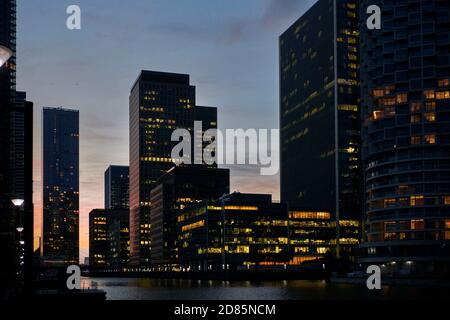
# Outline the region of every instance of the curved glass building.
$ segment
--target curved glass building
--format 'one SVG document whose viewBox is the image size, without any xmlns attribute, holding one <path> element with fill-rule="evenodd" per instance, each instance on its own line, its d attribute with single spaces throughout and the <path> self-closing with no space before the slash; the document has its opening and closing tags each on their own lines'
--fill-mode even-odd
<svg viewBox="0 0 450 320">
<path fill-rule="evenodd" d="M 368 263 L 378 263 L 390 271 L 403 273 L 448 272 L 450 259 L 450 57 L 450 8 L 447 0 L 362 0 L 361 5 L 361 87 L 362 131 L 365 190 L 365 220 L 364 255 L 360 261 Z M 378 5 L 381 9 L 382 26 L 380 30 L 370 30 L 366 27 L 367 7 L 371 5 Z"/>
</svg>

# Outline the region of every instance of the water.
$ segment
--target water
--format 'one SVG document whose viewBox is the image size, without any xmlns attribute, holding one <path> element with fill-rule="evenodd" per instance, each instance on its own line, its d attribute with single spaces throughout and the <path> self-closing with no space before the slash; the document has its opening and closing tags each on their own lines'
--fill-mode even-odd
<svg viewBox="0 0 450 320">
<path fill-rule="evenodd" d="M 351 300 L 366 299 L 423 299 L 448 298 L 448 289 L 427 288 L 419 287 L 385 287 L 381 290 L 370 291 L 364 286 L 348 284 L 328 284 L 324 281 L 316 280 L 265 281 L 261 282 L 239 281 L 219 281 L 197 280 L 163 279 L 135 278 L 90 278 L 84 277 L 81 285 L 86 288 L 91 286 L 91 281 L 95 281 L 98 285 L 98 289 L 106 291 L 108 300 L 312 300 L 335 299 Z"/>
</svg>

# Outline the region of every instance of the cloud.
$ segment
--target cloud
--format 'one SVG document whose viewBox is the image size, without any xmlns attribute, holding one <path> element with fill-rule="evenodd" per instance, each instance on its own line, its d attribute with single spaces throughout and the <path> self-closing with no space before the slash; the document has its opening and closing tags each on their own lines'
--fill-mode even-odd
<svg viewBox="0 0 450 320">
<path fill-rule="evenodd" d="M 261 28 L 272 30 L 279 33 L 285 29 L 297 19 L 313 4 L 318 0 L 267 0 L 267 3 L 263 10 L 263 14 L 260 18 L 254 19 L 251 18 L 238 20 L 231 24 L 226 33 L 223 43 L 228 45 L 233 44 L 242 40 L 248 31 L 252 31 L 252 33 L 261 32 Z"/>
<path fill-rule="evenodd" d="M 269 0 L 262 18 L 261 21 L 264 26 L 270 28 L 274 27 L 278 27 L 281 23 L 285 23 L 286 19 L 290 19 L 294 15 L 299 15 L 296 13 L 300 13 L 300 9 L 306 8 L 304 7 L 313 1 L 309 0 L 304 1 L 294 0 Z"/>
</svg>

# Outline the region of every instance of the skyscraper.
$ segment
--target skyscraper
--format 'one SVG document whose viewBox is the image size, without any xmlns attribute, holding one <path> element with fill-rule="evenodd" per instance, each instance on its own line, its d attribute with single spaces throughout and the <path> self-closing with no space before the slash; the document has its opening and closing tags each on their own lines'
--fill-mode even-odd
<svg viewBox="0 0 450 320">
<path fill-rule="evenodd" d="M 105 172 L 105 209 L 129 208 L 129 166 L 121 166 L 111 165 Z"/>
<path fill-rule="evenodd" d="M 159 179 L 157 186 L 151 191 L 151 228 L 150 233 L 152 244 L 152 250 L 151 263 L 153 267 L 159 267 L 170 268 L 179 266 L 179 262 L 178 258 L 179 250 L 177 238 L 178 234 L 178 217 L 183 211 L 187 207 L 202 201 L 214 200 L 229 192 L 230 177 L 230 173 L 229 169 L 224 169 L 212 168 L 200 165 L 192 166 L 179 166 L 171 169 Z"/>
<path fill-rule="evenodd" d="M 89 214 L 89 264 L 91 271 L 100 271 L 106 269 L 118 270 L 122 271 L 128 265 L 129 255 L 129 210 L 122 208 L 115 209 L 93 209 Z"/>
<path fill-rule="evenodd" d="M 46 262 L 54 264 L 78 264 L 79 260 L 79 111 L 60 108 L 43 108 L 43 130 L 42 153 L 43 172 L 42 176 L 43 182 L 43 188 L 42 192 L 43 200 L 43 239 L 42 254 Z"/>
<path fill-rule="evenodd" d="M 11 288 L 17 294 L 28 293 L 30 288 L 32 272 L 33 234 L 32 172 L 33 103 L 26 101 L 25 92 L 16 93 L 16 0 L 0 0 L 0 144 L 2 148 L 0 155 L 0 250 L 2 257 L 0 263 L 0 298 L 11 298 Z"/>
<path fill-rule="evenodd" d="M 173 131 L 178 128 L 188 129 L 192 135 L 194 131 L 194 122 L 196 118 L 195 95 L 195 87 L 190 85 L 190 75 L 149 71 L 142 71 L 131 89 L 130 98 L 130 209 L 130 227 L 131 261 L 132 265 L 150 266 L 151 243 L 150 236 L 150 208 L 151 204 L 150 193 L 159 177 L 174 166 L 171 151 L 177 142 L 171 142 L 171 136 Z"/>
<path fill-rule="evenodd" d="M 34 247 L 34 217 L 33 194 L 33 103 L 26 100 L 26 92 L 16 92 L 16 97 L 11 114 L 11 139 L 10 150 L 11 158 L 10 173 L 11 193 L 15 199 L 22 199 L 24 202 L 16 212 L 15 220 L 18 227 L 23 229 L 19 234 L 19 242 L 23 247 L 19 250 L 23 250 L 18 257 L 23 256 L 23 266 L 24 280 L 27 285 L 27 289 L 30 289 L 32 280 L 32 270 Z"/>
<path fill-rule="evenodd" d="M 0 152 L 0 212 L 3 212 L 0 216 L 0 250 L 4 257 L 0 261 L 0 297 L 8 298 L 9 292 L 9 288 L 13 286 L 15 270 L 15 246 L 14 213 L 13 206 L 11 202 L 10 165 L 10 155 L 8 151 L 10 144 L 10 113 L 14 99 L 15 91 L 15 33 L 16 27 L 15 14 L 16 6 L 14 1 L 0 0 L 0 45 L 13 52 L 13 56 L 8 62 L 0 61 L 0 144 L 5 151 Z"/>
<path fill-rule="evenodd" d="M 359 239 L 358 228 L 362 217 L 360 168 L 360 137 L 358 53 L 358 15 L 357 0 L 319 0 L 281 36 L 279 41 L 280 61 L 280 102 L 281 200 L 288 203 L 291 211 L 319 211 L 330 212 L 332 220 L 336 221 L 336 235 L 330 241 L 338 242 L 337 253 L 342 249 L 348 254 L 357 247 Z"/>
<path fill-rule="evenodd" d="M 381 8 L 382 25 L 380 30 L 361 29 L 361 79 L 363 128 L 362 132 L 365 187 L 365 222 L 364 257 L 360 260 L 365 263 L 380 263 L 393 272 L 449 272 L 450 256 L 450 147 L 450 33 L 450 10 L 448 1 L 431 1 L 409 0 L 400 1 L 362 0 L 361 13 L 370 5 L 377 5 Z M 365 20 L 360 23 L 365 27 Z"/>
</svg>

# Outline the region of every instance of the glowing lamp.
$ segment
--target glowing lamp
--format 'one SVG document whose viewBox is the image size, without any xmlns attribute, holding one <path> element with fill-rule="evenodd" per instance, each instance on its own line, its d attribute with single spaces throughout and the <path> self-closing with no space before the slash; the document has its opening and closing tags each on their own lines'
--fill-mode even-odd
<svg viewBox="0 0 450 320">
<path fill-rule="evenodd" d="M 12 199 L 12 203 L 15 204 L 13 205 L 19 207 L 23 205 L 24 201 L 23 199 Z"/>
<path fill-rule="evenodd" d="M 12 53 L 12 51 L 8 48 L 4 46 L 0 45 L 0 67 L 11 57 Z"/>
</svg>

